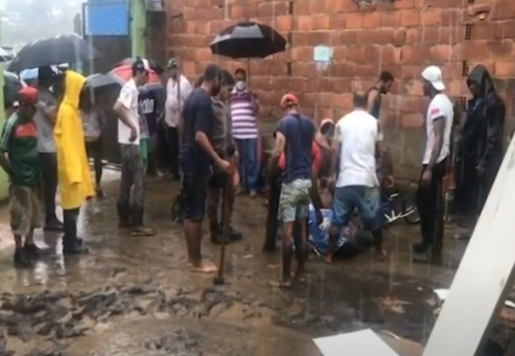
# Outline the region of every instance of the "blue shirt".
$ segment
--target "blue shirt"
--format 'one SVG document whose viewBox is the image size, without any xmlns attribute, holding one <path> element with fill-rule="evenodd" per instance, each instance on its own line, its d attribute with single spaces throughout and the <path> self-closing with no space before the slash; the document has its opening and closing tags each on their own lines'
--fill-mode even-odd
<svg viewBox="0 0 515 356">
<path fill-rule="evenodd" d="M 311 179 L 312 156 L 311 151 L 312 144 L 316 131 L 315 126 L 311 119 L 303 115 L 297 115 L 289 114 L 280 120 L 277 126 L 277 131 L 281 133 L 286 139 L 284 151 L 286 164 L 283 174 L 283 183 L 287 184 L 299 179 Z"/>
</svg>

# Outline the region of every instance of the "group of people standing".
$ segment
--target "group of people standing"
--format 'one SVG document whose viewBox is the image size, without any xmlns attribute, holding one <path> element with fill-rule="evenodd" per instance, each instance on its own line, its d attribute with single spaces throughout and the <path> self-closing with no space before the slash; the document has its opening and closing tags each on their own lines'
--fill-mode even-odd
<svg viewBox="0 0 515 356">
<path fill-rule="evenodd" d="M 304 282 L 307 253 L 307 220 L 310 203 L 314 207 L 317 223 L 321 223 L 321 208 L 332 209 L 329 250 L 323 260 L 331 264 L 337 239 L 357 211 L 362 227 L 373 236 L 376 259 L 383 260 L 388 256 L 382 245 L 381 190 L 393 186 L 391 160 L 383 142 L 381 122 L 381 96 L 388 93 L 395 78 L 386 70 L 369 91 L 353 93 L 354 110 L 334 123 L 331 133 L 322 132 L 312 119 L 303 114 L 297 97 L 289 92 L 278 102 L 283 112 L 274 132 L 275 144 L 269 160 L 268 172 L 277 194 L 277 210 L 272 213 L 282 225 L 282 276 L 279 286 L 288 288 L 295 281 Z M 3 130 L 0 142 L 0 164 L 10 177 L 11 225 L 16 240 L 15 263 L 28 265 L 40 251 L 33 241 L 33 229 L 40 227 L 54 231 L 64 231 L 64 253 L 74 254 L 88 251 L 77 234 L 77 219 L 82 202 L 95 194 L 90 178 L 86 152 L 90 151 L 95 163 L 96 196 L 102 197 L 102 135 L 105 115 L 97 106 L 94 92 L 84 86 L 85 78 L 71 70 L 58 74 L 41 67 L 37 84 L 21 88 L 16 109 L 11 103 L 5 103 L 9 118 Z M 207 213 L 213 243 L 223 243 L 222 224 L 228 224 L 230 241 L 240 240 L 243 234 L 233 229 L 229 220 L 237 189 L 255 197 L 258 187 L 260 138 L 257 123 L 259 104 L 256 94 L 247 86 L 246 73 L 240 69 L 233 74 L 211 63 L 193 86 L 180 72 L 177 59 L 169 60 L 164 111 L 167 165 L 173 180 L 181 180 L 181 197 L 184 210 L 184 226 L 189 264 L 194 272 L 211 273 L 217 269 L 213 263 L 201 258 L 202 221 Z M 414 260 L 428 263 L 439 261 L 442 252 L 444 201 L 443 180 L 453 165 L 456 172 L 455 206 L 470 216 L 478 213 L 488 194 L 503 157 L 502 133 L 505 111 L 504 104 L 495 91 L 491 78 L 483 66 L 475 67 L 467 81 L 472 94 L 465 120 L 460 125 L 460 138 L 454 146 L 453 129 L 456 125 L 456 108 L 446 94 L 441 69 L 431 65 L 421 72 L 424 93 L 430 100 L 425 116 L 424 128 L 426 140 L 417 195 L 417 203 L 421 221 L 421 242 L 413 246 Z M 149 121 L 142 99 L 142 91 L 152 70 L 147 60 L 137 58 L 132 65 L 132 78 L 122 88 L 113 108 L 118 117 L 118 137 L 122 158 L 120 189 L 117 207 L 120 228 L 128 228 L 135 236 L 150 236 L 157 232 L 144 224 L 145 177 L 150 157 L 155 150 L 157 116 Z M 63 223 L 57 218 L 55 204 L 56 187 L 60 189 Z M 321 180 L 331 193 L 330 201 L 323 201 L 318 193 Z M 294 253 L 298 262 L 297 270 L 292 280 L 291 265 Z M 230 214 L 221 214 L 222 196 L 226 201 Z M 43 204 L 46 217 L 40 216 Z"/>
</svg>

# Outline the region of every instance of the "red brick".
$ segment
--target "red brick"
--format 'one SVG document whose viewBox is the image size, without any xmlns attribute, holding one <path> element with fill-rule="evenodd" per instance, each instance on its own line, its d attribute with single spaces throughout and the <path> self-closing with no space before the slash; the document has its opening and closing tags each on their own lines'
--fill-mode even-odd
<svg viewBox="0 0 515 356">
<path fill-rule="evenodd" d="M 439 25 L 441 21 L 441 17 L 442 17 L 440 9 L 430 8 L 425 8 L 427 9 L 423 9 L 420 13 L 421 20 L 420 21 L 421 25 L 424 26 Z"/>
<path fill-rule="evenodd" d="M 330 36 L 330 31 L 312 31 L 307 34 L 307 42 L 308 46 L 316 46 L 326 44 L 329 42 Z"/>
<path fill-rule="evenodd" d="M 404 46 L 401 50 L 401 60 L 403 64 L 414 64 L 421 65 L 426 63 L 429 58 L 429 51 L 426 47 L 416 46 Z"/>
<path fill-rule="evenodd" d="M 402 96 L 398 101 L 398 105 L 397 109 L 403 112 L 420 112 L 423 106 L 423 102 L 421 97 L 413 96 Z"/>
<path fill-rule="evenodd" d="M 325 30 L 330 28 L 330 16 L 328 15 L 314 15 L 316 16 L 312 16 L 312 29 L 315 30 Z"/>
<path fill-rule="evenodd" d="M 351 89 L 350 81 L 349 79 L 337 78 L 333 78 L 333 87 L 335 92 L 340 93 L 349 92 Z"/>
<path fill-rule="evenodd" d="M 379 63 L 389 64 L 394 63 L 399 63 L 400 61 L 400 55 L 401 51 L 400 48 L 398 48 L 394 47 L 390 45 L 388 46 L 384 46 L 380 48 L 379 55 Z"/>
<path fill-rule="evenodd" d="M 425 2 L 425 6 L 428 7 L 449 8 L 454 8 L 461 7 L 463 4 L 463 0 L 426 0 Z"/>
<path fill-rule="evenodd" d="M 416 45 L 421 44 L 422 40 L 421 42 L 422 32 L 421 34 L 422 29 L 420 28 L 410 28 L 406 30 L 406 44 L 411 45 Z"/>
<path fill-rule="evenodd" d="M 420 22 L 420 11 L 416 9 L 412 10 L 403 10 L 401 11 L 400 20 L 400 25 L 404 27 L 410 27 L 419 26 Z"/>
<path fill-rule="evenodd" d="M 331 14 L 335 14 L 339 12 L 344 12 L 342 11 L 347 10 L 345 2 L 341 0 L 325 0 L 325 8 L 324 6 L 325 13 Z"/>
<path fill-rule="evenodd" d="M 381 16 L 380 12 L 368 12 L 363 14 L 363 27 L 366 28 L 379 28 L 381 25 Z"/>
<path fill-rule="evenodd" d="M 478 60 L 485 59 L 488 53 L 488 46 L 486 41 L 466 41 L 463 46 L 463 58 L 469 60 Z"/>
<path fill-rule="evenodd" d="M 312 20 L 311 16 L 305 15 L 301 16 L 297 16 L 295 17 L 296 25 L 296 29 L 300 31 L 305 32 L 310 31 L 312 28 Z"/>
<path fill-rule="evenodd" d="M 492 10 L 489 17 L 490 20 L 511 20 L 515 18 L 515 1 L 511 0 L 498 0 L 493 3 Z"/>
<path fill-rule="evenodd" d="M 397 0 L 399 1 L 395 1 L 395 7 L 398 9 L 410 9 L 414 7 L 414 0 Z"/>
<path fill-rule="evenodd" d="M 441 65 L 451 60 L 452 54 L 452 50 L 453 50 L 451 45 L 435 45 L 430 48 L 430 58 L 432 63 L 436 65 Z"/>
<path fill-rule="evenodd" d="M 348 45 L 346 46 L 357 44 L 357 36 L 359 32 L 360 31 L 352 30 L 344 30 L 338 32 L 338 44 L 341 45 Z"/>
<path fill-rule="evenodd" d="M 359 29 L 363 28 L 363 14 L 361 13 L 350 13 L 346 14 L 346 28 L 353 29 Z"/>
<path fill-rule="evenodd" d="M 422 126 L 424 120 L 422 114 L 418 113 L 406 113 L 408 114 L 403 114 L 401 117 L 401 126 L 405 128 L 418 128 Z"/>
<path fill-rule="evenodd" d="M 289 45 L 296 46 L 307 46 L 307 33 L 303 32 L 292 32 L 292 43 Z"/>
<path fill-rule="evenodd" d="M 444 40 L 441 36 L 442 32 L 440 27 L 425 27 L 427 28 L 423 28 L 422 34 L 421 41 L 424 44 L 430 44 L 428 45 L 436 44 L 444 42 Z"/>
<path fill-rule="evenodd" d="M 393 38 L 392 42 L 394 46 L 399 47 L 400 47 L 406 44 L 406 30 L 402 29 L 398 30 L 395 30 L 393 34 Z"/>
<path fill-rule="evenodd" d="M 274 26 L 277 31 L 290 31 L 292 28 L 292 16 L 288 15 L 283 15 L 279 16 L 276 16 L 275 19 L 275 26 Z"/>
<path fill-rule="evenodd" d="M 420 78 L 420 72 L 418 72 L 417 77 L 416 75 L 415 80 L 411 81 L 409 85 L 407 86 L 406 90 L 409 95 L 420 96 L 424 95 L 423 94 L 423 85 L 421 81 L 417 78 Z"/>
<path fill-rule="evenodd" d="M 352 62 L 354 61 L 349 60 L 348 62 L 339 62 L 331 64 L 330 70 L 331 76 L 333 76 L 336 78 L 346 78 L 353 77 L 356 69 L 356 64 Z"/>
<path fill-rule="evenodd" d="M 488 52 L 490 56 L 496 59 L 504 59 L 511 56 L 513 49 L 513 43 L 511 40 L 497 41 L 499 40 L 495 41 L 488 41 L 487 44 L 489 52 Z"/>
<path fill-rule="evenodd" d="M 444 26 L 457 26 L 462 24 L 462 14 L 463 10 L 459 9 L 443 9 L 445 10 L 441 10 L 441 25 Z"/>
<path fill-rule="evenodd" d="M 355 77 L 363 78 L 372 77 L 376 77 L 378 74 L 377 66 L 374 64 L 357 64 L 356 67 L 355 73 Z"/>
<path fill-rule="evenodd" d="M 515 36 L 515 20 L 510 20 L 504 22 L 498 23 L 496 30 L 496 37 L 501 39 L 508 38 L 514 38 Z"/>
<path fill-rule="evenodd" d="M 338 32 L 338 29 L 343 29 L 347 26 L 345 21 L 346 17 L 344 14 L 339 14 L 331 13 L 330 16 L 330 27 L 331 29 L 335 29 L 335 32 Z"/>
<path fill-rule="evenodd" d="M 235 4 L 230 6 L 230 10 L 229 13 L 231 18 L 237 20 L 242 19 L 246 17 L 245 11 L 245 7 L 241 5 Z"/>
<path fill-rule="evenodd" d="M 483 22 L 477 22 L 473 24 L 472 35 L 472 40 L 483 40 L 494 39 L 499 32 L 497 29 L 498 25 L 496 22 L 485 21 Z"/>
<path fill-rule="evenodd" d="M 355 63 L 362 63 L 366 60 L 365 51 L 363 47 L 361 46 L 355 46 L 351 47 L 347 47 L 347 55 L 346 57 L 348 61 Z"/>
<path fill-rule="evenodd" d="M 309 6 L 309 12 L 311 15 L 320 14 L 324 14 L 325 12 L 325 1 L 323 0 L 310 0 L 309 2 L 308 0 Z M 295 1 L 298 2 L 300 2 L 300 0 Z"/>
<path fill-rule="evenodd" d="M 309 3 L 308 1 L 294 1 L 293 10 L 293 14 L 297 16 L 298 15 L 304 16 L 310 14 Z"/>
<path fill-rule="evenodd" d="M 342 62 L 346 59 L 347 53 L 347 46 L 335 46 L 331 49 L 333 49 L 333 62 Z"/>
<path fill-rule="evenodd" d="M 400 26 L 400 11 L 385 11 L 380 13 L 381 15 L 381 27 L 396 27 Z"/>
</svg>

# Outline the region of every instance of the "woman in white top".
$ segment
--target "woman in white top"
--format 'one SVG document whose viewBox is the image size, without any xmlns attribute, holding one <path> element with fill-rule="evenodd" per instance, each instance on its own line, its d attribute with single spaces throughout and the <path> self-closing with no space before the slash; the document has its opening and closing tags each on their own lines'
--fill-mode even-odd
<svg viewBox="0 0 515 356">
<path fill-rule="evenodd" d="M 101 188 L 101 182 L 103 167 L 102 159 L 103 154 L 102 145 L 102 129 L 104 121 L 104 113 L 93 96 L 92 99 L 92 92 L 88 90 L 84 90 L 81 95 L 80 108 L 84 135 L 88 157 L 93 159 L 94 163 L 95 177 L 95 184 L 96 195 L 100 198 L 104 196 L 103 191 Z"/>
</svg>

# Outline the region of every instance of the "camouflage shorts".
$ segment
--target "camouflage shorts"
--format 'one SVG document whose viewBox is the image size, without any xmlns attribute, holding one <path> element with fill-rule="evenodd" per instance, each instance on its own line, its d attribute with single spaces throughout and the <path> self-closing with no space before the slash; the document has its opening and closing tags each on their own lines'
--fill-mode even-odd
<svg viewBox="0 0 515 356">
<path fill-rule="evenodd" d="M 14 235 L 27 236 L 33 229 L 43 227 L 44 215 L 42 200 L 42 187 L 40 186 L 29 187 L 25 186 L 12 185 L 10 188 L 10 204 L 11 228 Z"/>
<path fill-rule="evenodd" d="M 283 222 L 292 222 L 296 220 L 301 220 L 307 218 L 309 210 L 309 205 L 311 201 L 310 196 L 310 191 L 312 183 L 310 179 L 298 179 L 290 183 L 282 185 L 279 203 L 279 219 Z"/>
</svg>

